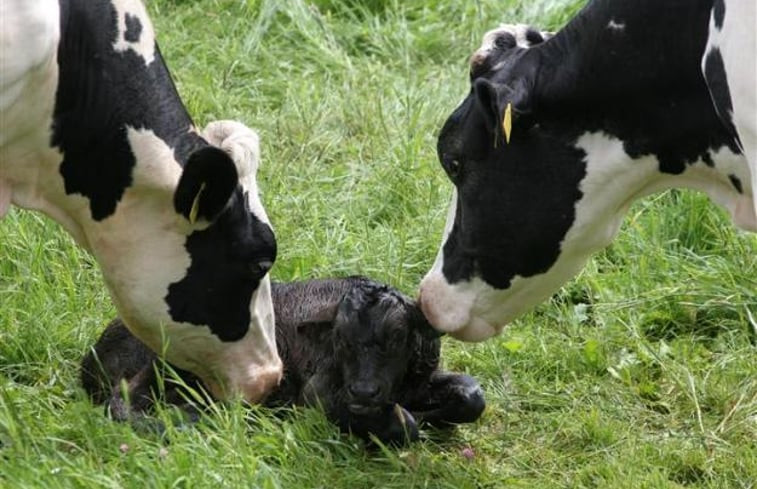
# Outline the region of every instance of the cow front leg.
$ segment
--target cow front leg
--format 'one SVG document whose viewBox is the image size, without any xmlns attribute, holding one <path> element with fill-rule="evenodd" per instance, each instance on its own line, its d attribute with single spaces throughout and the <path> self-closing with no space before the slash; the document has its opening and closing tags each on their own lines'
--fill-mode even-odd
<svg viewBox="0 0 757 489">
<path fill-rule="evenodd" d="M 446 427 L 456 424 L 474 422 L 480 417 L 485 408 L 484 394 L 479 382 L 469 375 L 446 372 L 434 372 L 426 388 L 422 389 L 413 396 L 413 400 L 405 405 L 410 411 L 419 423 L 440 427 Z"/>
</svg>

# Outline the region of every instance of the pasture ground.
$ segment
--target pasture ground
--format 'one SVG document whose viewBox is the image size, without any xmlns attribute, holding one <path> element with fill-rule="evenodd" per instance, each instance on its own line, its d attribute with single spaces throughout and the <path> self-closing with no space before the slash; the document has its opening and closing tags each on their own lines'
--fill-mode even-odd
<svg viewBox="0 0 757 489">
<path fill-rule="evenodd" d="M 198 426 L 187 430 L 168 424 L 167 439 L 110 422 L 88 402 L 78 384 L 78 361 L 115 312 L 94 262 L 56 224 L 37 214 L 13 210 L 0 227 L 0 488 L 58 487 L 453 488 L 754 488 L 757 473 L 757 236 L 736 232 L 725 215 L 702 195 L 672 190 L 637 203 L 627 217 L 619 238 L 548 302 L 510 326 L 501 337 L 480 346 L 444 341 L 445 367 L 474 374 L 486 388 L 488 407 L 480 422 L 446 434 L 429 432 L 426 440 L 402 449 L 366 450 L 361 441 L 338 433 L 317 410 L 301 409 L 283 417 L 234 403 L 219 406 Z M 281 247 L 273 278 L 280 280 L 363 274 L 392 283 L 411 295 L 436 254 L 451 188 L 435 158 L 435 137 L 443 121 L 467 91 L 467 60 L 485 31 L 503 21 L 523 21 L 555 30 L 577 10 L 582 1 L 519 0 L 447 2 L 437 0 L 154 0 L 149 3 L 163 51 L 191 114 L 200 125 L 217 118 L 236 118 L 260 130 L 264 160 L 258 180 Z"/>
</svg>

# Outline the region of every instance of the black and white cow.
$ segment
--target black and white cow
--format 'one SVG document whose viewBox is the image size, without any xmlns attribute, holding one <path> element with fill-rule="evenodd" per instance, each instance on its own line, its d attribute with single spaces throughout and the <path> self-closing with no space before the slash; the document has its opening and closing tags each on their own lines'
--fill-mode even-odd
<svg viewBox="0 0 757 489">
<path fill-rule="evenodd" d="M 631 203 L 640 197 L 669 187 L 687 187 L 701 190 L 729 211 L 736 226 L 757 231 L 754 190 L 757 186 L 757 55 L 755 1 L 731 0 L 598 0 L 590 2 L 567 26 L 544 42 L 535 30 L 522 37 L 532 47 L 517 45 L 517 28 L 507 27 L 488 33 L 483 47 L 472 58 L 470 93 L 445 122 L 438 139 L 438 156 L 455 188 L 441 249 L 433 266 L 419 286 L 423 311 L 436 328 L 465 341 L 482 341 L 499 333 L 505 324 L 549 296 L 579 271 L 591 254 L 610 243 Z"/>
<path fill-rule="evenodd" d="M 142 2 L 135 0 L 0 0 L 0 111 L 0 217 L 13 205 L 43 212 L 61 224 L 97 260 L 114 301 L 130 330 L 153 350 L 164 351 L 171 362 L 198 375 L 218 399 L 240 394 L 250 402 L 259 400 L 280 382 L 282 364 L 276 350 L 268 273 L 276 257 L 276 241 L 259 198 L 255 176 L 259 159 L 258 136 L 244 125 L 230 121 L 211 123 L 202 134 L 195 128 L 178 95 L 156 43 L 153 28 Z"/>
</svg>

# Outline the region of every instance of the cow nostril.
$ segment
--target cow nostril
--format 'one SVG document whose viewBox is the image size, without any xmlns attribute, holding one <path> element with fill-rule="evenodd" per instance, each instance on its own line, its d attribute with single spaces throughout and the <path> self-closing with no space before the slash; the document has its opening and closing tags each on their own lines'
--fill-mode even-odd
<svg viewBox="0 0 757 489">
<path fill-rule="evenodd" d="M 274 263 L 273 260 L 263 260 L 259 262 L 258 261 L 257 265 L 261 272 L 263 274 L 267 273 L 272 267 Z"/>
<path fill-rule="evenodd" d="M 354 399 L 368 401 L 372 400 L 378 397 L 380 393 L 380 389 L 378 384 L 370 382 L 355 382 L 349 385 L 349 392 Z"/>
</svg>

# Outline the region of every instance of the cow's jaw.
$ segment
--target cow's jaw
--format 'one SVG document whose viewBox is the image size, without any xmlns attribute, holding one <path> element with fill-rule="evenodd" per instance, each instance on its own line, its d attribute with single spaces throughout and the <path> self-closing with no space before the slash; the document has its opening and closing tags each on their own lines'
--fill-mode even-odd
<svg viewBox="0 0 757 489">
<path fill-rule="evenodd" d="M 574 145 L 585 153 L 586 175 L 578 186 L 583 196 L 575 205 L 575 219 L 560 245 L 560 256 L 545 273 L 527 277 L 515 276 L 506 289 L 498 289 L 475 276 L 469 280 L 450 283 L 443 273 L 444 245 L 440 248 L 435 263 L 420 284 L 420 301 L 423 312 L 436 329 L 463 341 L 482 341 L 499 334 L 506 325 L 525 312 L 548 298 L 580 271 L 592 254 L 608 245 L 614 238 L 630 205 L 639 198 L 668 188 L 683 187 L 704 191 L 716 202 L 729 210 L 736 224 L 748 229 L 755 229 L 756 223 L 748 169 L 744 156 L 733 153 L 725 147 L 710 152 L 714 168 L 701 161 L 688 165 L 681 175 L 661 174 L 657 158 L 650 155 L 633 160 L 624 150 L 622 141 L 600 132 L 583 134 Z M 455 191 L 448 213 L 443 242 L 447 241 L 454 224 L 458 196 Z M 730 175 L 743 180 L 742 192 L 738 192 L 730 180 Z"/>
</svg>

